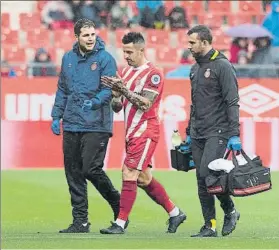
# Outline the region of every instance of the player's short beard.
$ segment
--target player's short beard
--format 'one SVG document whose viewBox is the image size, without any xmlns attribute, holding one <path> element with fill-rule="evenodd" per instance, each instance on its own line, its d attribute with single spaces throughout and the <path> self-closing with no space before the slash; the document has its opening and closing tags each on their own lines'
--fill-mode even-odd
<svg viewBox="0 0 279 250">
<path fill-rule="evenodd" d="M 131 60 L 127 61 L 127 62 L 129 66 L 134 66 L 134 64 L 132 60 Z"/>
</svg>

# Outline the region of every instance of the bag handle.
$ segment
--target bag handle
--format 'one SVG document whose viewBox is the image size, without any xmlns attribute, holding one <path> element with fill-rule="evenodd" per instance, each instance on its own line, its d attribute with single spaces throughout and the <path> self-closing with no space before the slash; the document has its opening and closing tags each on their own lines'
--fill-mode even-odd
<svg viewBox="0 0 279 250">
<path fill-rule="evenodd" d="M 232 149 L 230 149 L 226 151 L 224 156 L 223 159 L 228 159 L 228 158 L 230 154 L 231 152 L 232 154 L 232 161 L 234 165 L 236 168 L 239 167 L 238 161 L 237 161 L 235 153 Z M 239 152 L 238 150 L 237 152 Z"/>
<path fill-rule="evenodd" d="M 243 156 L 244 158 L 251 167 L 255 167 L 255 166 L 254 162 L 250 159 L 244 151 L 245 150 L 241 149 L 240 152 Z M 231 149 L 232 153 L 232 158 L 233 164 L 234 164 L 236 168 L 240 167 L 236 158 L 235 152 L 232 150 Z"/>
<path fill-rule="evenodd" d="M 231 152 L 231 150 L 226 150 L 226 151 L 224 155 L 223 159 L 228 159 L 229 156 Z"/>
<path fill-rule="evenodd" d="M 228 159 L 229 156 L 232 151 L 230 148 L 228 151 L 227 149 L 224 155 L 223 159 Z M 237 151 L 237 155 L 240 154 L 240 151 Z"/>
</svg>

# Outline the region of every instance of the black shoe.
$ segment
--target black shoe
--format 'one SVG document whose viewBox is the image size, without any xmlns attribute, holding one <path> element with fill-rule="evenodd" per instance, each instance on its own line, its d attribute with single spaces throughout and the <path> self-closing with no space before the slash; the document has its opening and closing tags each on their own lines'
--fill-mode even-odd
<svg viewBox="0 0 279 250">
<path fill-rule="evenodd" d="M 124 227 L 125 230 L 128 226 L 130 222 L 129 219 L 128 219 L 125 224 Z M 117 216 L 114 216 L 114 221 L 118 220 L 117 219 Z"/>
<path fill-rule="evenodd" d="M 240 217 L 240 213 L 235 210 L 234 211 L 230 213 L 225 215 L 224 218 L 224 222 L 222 230 L 222 234 L 223 236 L 227 236 L 227 235 L 231 234 L 236 227 L 237 221 L 238 221 Z"/>
<path fill-rule="evenodd" d="M 187 218 L 185 214 L 180 210 L 179 209 L 179 214 L 177 216 L 171 217 L 168 219 L 167 224 L 169 224 L 167 231 L 167 233 L 174 233 L 178 230 L 177 229 L 181 223 L 183 223 L 186 219 Z"/>
<path fill-rule="evenodd" d="M 212 229 L 212 228 L 206 225 L 205 225 L 199 230 L 201 231 L 197 234 L 191 235 L 191 237 L 217 237 L 217 231 Z"/>
<path fill-rule="evenodd" d="M 89 233 L 90 231 L 90 227 L 91 223 L 90 225 L 89 221 L 85 227 L 83 224 L 74 223 L 72 224 L 67 228 L 59 231 L 59 233 Z"/>
<path fill-rule="evenodd" d="M 126 229 L 127 228 L 130 222 L 129 219 L 125 222 L 124 229 Z"/>
<path fill-rule="evenodd" d="M 111 222 L 111 226 L 105 229 L 101 229 L 100 232 L 102 234 L 124 234 L 125 231 L 124 230 L 122 227 L 113 222 Z"/>
</svg>

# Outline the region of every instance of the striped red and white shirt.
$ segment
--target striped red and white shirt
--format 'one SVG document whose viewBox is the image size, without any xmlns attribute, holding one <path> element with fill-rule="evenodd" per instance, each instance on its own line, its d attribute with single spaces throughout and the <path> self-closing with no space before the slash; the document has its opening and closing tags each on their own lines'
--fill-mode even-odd
<svg viewBox="0 0 279 250">
<path fill-rule="evenodd" d="M 147 90 L 158 93 L 158 95 L 150 109 L 146 113 L 136 107 L 124 97 L 122 100 L 124 109 L 124 115 L 126 135 L 126 141 L 132 138 L 139 137 L 146 138 L 150 138 L 158 142 L 160 132 L 159 129 L 159 122 L 160 124 L 158 113 L 163 89 L 164 81 L 163 77 L 159 69 L 158 69 L 149 62 L 137 68 L 131 67 L 125 67 L 121 73 L 121 78 L 124 79 L 124 82 L 127 88 L 137 94 L 141 94 L 143 90 Z"/>
</svg>

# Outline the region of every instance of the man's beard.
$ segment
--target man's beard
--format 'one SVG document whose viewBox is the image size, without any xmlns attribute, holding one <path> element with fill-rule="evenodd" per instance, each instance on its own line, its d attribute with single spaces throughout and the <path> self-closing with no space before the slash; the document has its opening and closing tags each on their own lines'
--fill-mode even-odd
<svg viewBox="0 0 279 250">
<path fill-rule="evenodd" d="M 126 60 L 128 65 L 130 66 L 134 66 L 134 62 L 131 60 Z"/>
<path fill-rule="evenodd" d="M 80 44 L 79 43 L 79 47 L 82 52 L 85 53 L 92 51 L 93 50 L 87 50 L 85 46 L 83 46 Z"/>
<path fill-rule="evenodd" d="M 195 53 L 196 52 L 192 53 L 194 52 L 191 52 L 194 58 L 196 59 L 202 57 L 202 53 L 200 52 Z"/>
</svg>

